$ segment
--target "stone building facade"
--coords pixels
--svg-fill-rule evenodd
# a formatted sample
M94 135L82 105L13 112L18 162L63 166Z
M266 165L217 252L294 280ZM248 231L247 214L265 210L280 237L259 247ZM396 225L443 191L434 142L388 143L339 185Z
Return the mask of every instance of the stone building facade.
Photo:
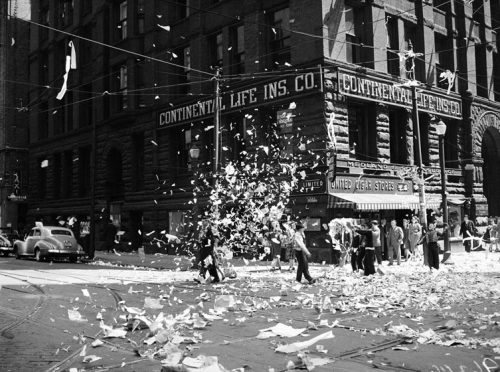
M445 140L449 192L455 208L475 216L500 215L500 197L493 192L499 185L498 161L499 141L498 122L500 81L497 30L500 17L498 4L490 1L412 1L284 0L98 1L74 2L42 0L33 4L32 19L82 38L73 37L46 28L33 26L30 33L30 75L42 87L32 88L30 99L38 103L30 113L30 166L29 217L51 219L74 214L86 219L93 198L96 212L110 215L127 228L135 248L146 238L136 231L176 231L189 207L194 169L208 164L213 155L213 118L210 103L214 96L215 67L222 68L221 92L226 106L221 115L223 159L237 159L242 149L252 150L269 141L265 134L279 121L277 116L294 103L292 131L308 139L305 150L296 146L293 150L311 163L321 153L321 164L304 179L298 191L289 211L302 218L319 219L324 222L333 217L401 218L413 210L416 187L411 176L418 156L410 88L403 86L412 67L396 53L411 50L424 54L415 59L414 77L423 84L419 89L419 127L422 137L422 162L431 177L425 184L431 209L440 207L440 193L438 137L433 130L433 122L443 119L448 128ZM394 203L361 202L352 195L359 191L336 188L329 178L325 124L333 117L337 140L337 180L347 182L352 175L364 175L371 185L384 185L382 200L394 199ZM70 71L68 90L62 102L55 99L62 77L69 39L75 43L79 68ZM449 93L439 74L448 70L458 75ZM319 249L322 231L308 231L311 244ZM259 138L251 142L244 136L253 125ZM189 158L190 148L201 148L199 160ZM355 89L343 81L362 81L364 88ZM365 190L365 199L380 190ZM316 181L318 169L325 177ZM233 140L238 133L244 141Z

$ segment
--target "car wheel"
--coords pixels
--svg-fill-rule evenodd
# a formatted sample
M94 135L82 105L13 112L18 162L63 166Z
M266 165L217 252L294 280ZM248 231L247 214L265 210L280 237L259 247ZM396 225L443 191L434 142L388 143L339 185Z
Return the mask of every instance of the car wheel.
M76 263L78 258L75 256L70 256L69 258L69 262L72 263Z
M7 251L2 252L3 254L3 256L7 257L9 254L9 252Z
M35 252L35 259L37 262L41 262L42 261L42 257L41 254L40 249L36 249Z
M16 259L21 259L21 255L20 257L17 245L14 249L14 252Z

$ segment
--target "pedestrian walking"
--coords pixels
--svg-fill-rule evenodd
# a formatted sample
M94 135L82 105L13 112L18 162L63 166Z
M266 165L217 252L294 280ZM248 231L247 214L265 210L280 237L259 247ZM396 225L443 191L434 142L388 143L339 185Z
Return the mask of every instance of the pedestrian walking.
M420 223L419 224L418 215L417 217L416 215L412 217L411 221L408 226L408 239L410 247L410 251L415 255L418 248L417 247L422 235L422 227Z
M373 243L375 250L375 254L378 265L382 265L382 251L381 236L381 232L379 227L378 226L378 221L374 220L372 222L372 227Z
M284 245L286 249L286 258L289 264L289 271L293 271L294 269L295 257L294 242L295 226L293 222L282 223L285 229L284 240Z
M115 250L116 245L116 235L118 231L118 229L112 218L110 218L104 230L104 235L105 249L106 249L108 253Z
M412 251L409 239L409 223L408 219L403 219L403 229L402 227L403 233L403 244L405 259L406 260L415 255L415 252Z
M388 248L387 235L390 228L391 227L387 225L387 220L383 217L380 222L380 227L381 235L380 235L382 251L382 259L388 259L389 255Z
M332 250L332 260L334 266L339 266L342 253L341 242L341 228L339 224L332 219L328 225L329 229L328 234L330 238Z
M485 232L482 237L483 242L485 245L485 255L486 259L488 257L488 253L492 251L493 242L496 240L495 237L493 228L495 226L493 218L490 217L488 220L488 225Z
M494 223L491 232L492 247L493 249L493 244L495 248L494 251L497 252L499 251L498 246L498 241L500 238L500 219L499 217L495 217L494 219Z
M220 282L219 270L217 264L218 264L214 249L215 245L215 237L210 226L207 226L201 236L200 243L200 249L199 258L200 266L199 278L195 281L201 282L202 280L205 281L207 272L209 273L212 278L212 283Z
M403 244L404 234L402 229L397 224L394 218L391 222L391 227L389 228L388 235L388 245L389 265L392 266L393 264L394 255L396 254L397 260L397 264L400 265L401 261L401 245Z
M305 228L302 224L298 223L296 226L296 231L294 235L294 240L293 244L298 264L297 270L296 281L300 283L302 279L302 275L304 275L305 279L308 280L309 284L312 284L316 282L316 280L312 278L310 274L309 275L308 259L311 255L305 244L305 236L304 232Z
M271 266L271 270L277 270L281 271L281 262L280 264L281 256L282 240L283 232L277 220L272 220L270 224L269 240L271 251L272 261Z
M431 271L434 269L439 270L439 250L438 239L444 234L436 231L436 223L433 221L428 223L428 229L425 233L421 238L421 242L426 241L428 249L428 265ZM447 225L444 226L444 232L448 229Z
M371 229L362 230L362 229L358 230L357 229L358 233L364 236L366 241L365 246L365 251L363 263L364 271L364 275L366 276L375 274L375 268L374 264L375 260L375 253L374 238L377 234L374 234L374 226L377 226L373 224L373 220ZM381 232L377 228L378 234Z
M353 272L357 272L360 268L358 265L358 251L361 245L362 240L362 236L353 228L352 224L348 221L346 224L347 228L351 231L352 237L351 245L349 250L351 258L350 259Z
M342 267L346 264L347 257L349 254L352 243L352 230L350 226L353 226L349 224L347 220L346 222L341 224L340 241L341 250L341 254L339 266Z
M470 253L471 251L471 247L473 247L473 239L477 233L477 229L473 222L469 219L469 218L468 214L464 215L464 219L461 225L460 234L462 235L463 239L463 244L466 252Z

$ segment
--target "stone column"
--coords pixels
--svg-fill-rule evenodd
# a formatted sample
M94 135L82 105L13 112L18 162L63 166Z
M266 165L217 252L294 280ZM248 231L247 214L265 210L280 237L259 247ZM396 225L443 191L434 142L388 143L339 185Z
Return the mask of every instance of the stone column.
M389 115L389 111L387 105L383 104L377 104L376 111L377 109L377 118L376 122L377 130L377 137L376 141L377 151L377 161L382 162L390 162L390 134Z

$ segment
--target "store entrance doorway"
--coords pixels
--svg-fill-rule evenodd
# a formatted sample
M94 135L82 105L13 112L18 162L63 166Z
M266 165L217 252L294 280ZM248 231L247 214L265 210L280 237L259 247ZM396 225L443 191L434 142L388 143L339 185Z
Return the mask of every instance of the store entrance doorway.
M500 167L497 165L500 164L500 132L495 127L489 127L484 133L482 143L482 156L484 161L483 168L483 191L488 203L488 216L500 216L500 194L498 191L500 188Z

